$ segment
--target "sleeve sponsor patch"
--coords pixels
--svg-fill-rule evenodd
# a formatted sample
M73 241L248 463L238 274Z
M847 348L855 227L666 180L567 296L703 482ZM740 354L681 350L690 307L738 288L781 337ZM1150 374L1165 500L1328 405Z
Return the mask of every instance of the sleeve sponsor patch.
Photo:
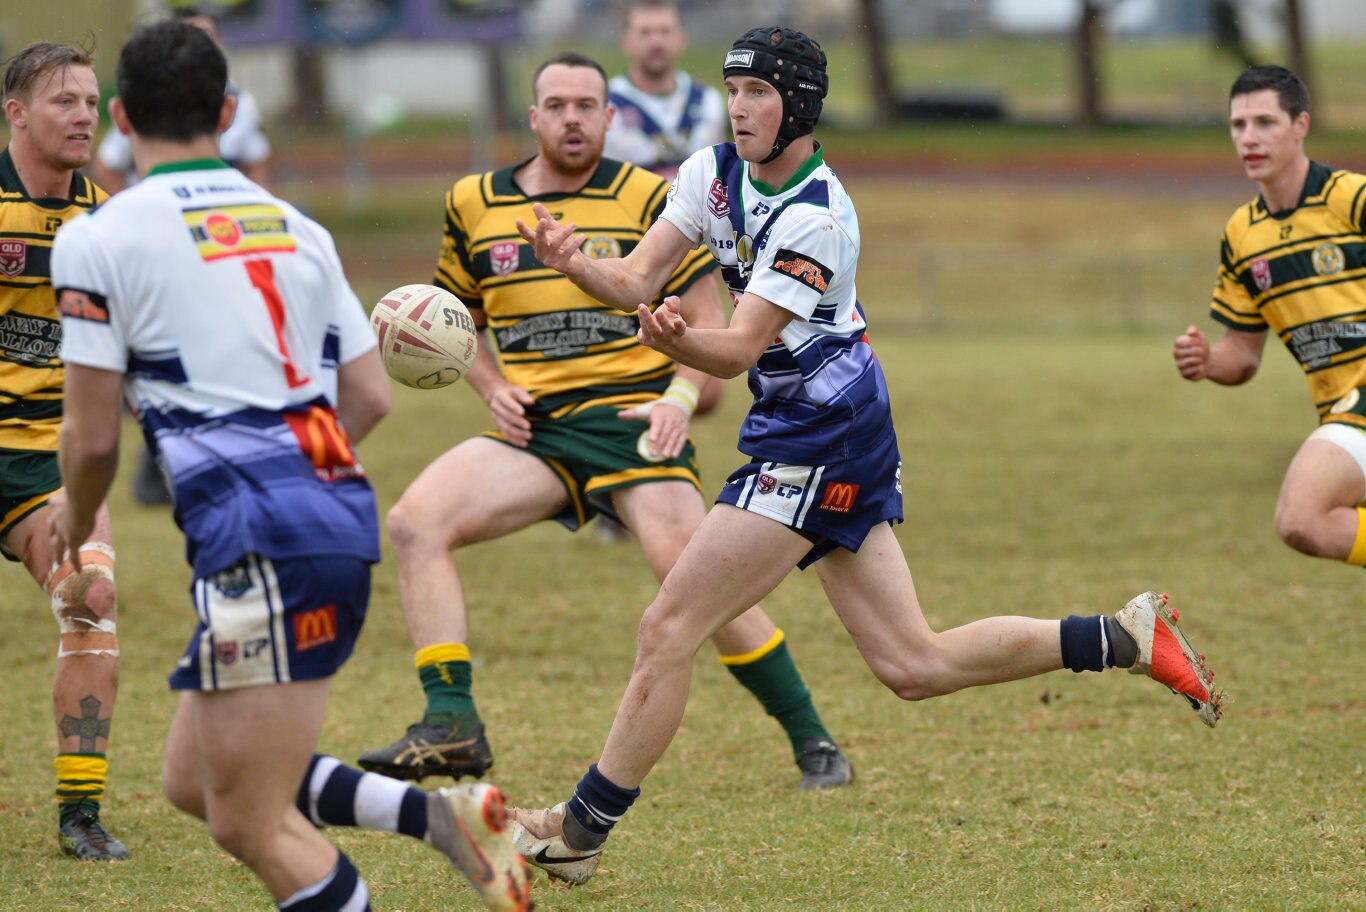
M795 280L803 283L816 290L819 294L824 294L834 276L832 271L815 259L782 247L775 254L771 269Z
M58 291L58 305L62 316L108 325L110 321L107 298L97 293L68 288L63 288Z

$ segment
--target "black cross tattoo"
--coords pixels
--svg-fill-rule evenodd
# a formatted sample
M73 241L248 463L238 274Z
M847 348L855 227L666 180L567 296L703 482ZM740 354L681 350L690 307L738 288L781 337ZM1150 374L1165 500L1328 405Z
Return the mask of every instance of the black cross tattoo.
M102 705L101 701L92 694L82 698L80 702L81 714L79 718L68 714L64 716L59 726L59 730L63 737L80 736L80 751L85 752L95 752L97 738L109 738L112 717L98 718L98 714Z

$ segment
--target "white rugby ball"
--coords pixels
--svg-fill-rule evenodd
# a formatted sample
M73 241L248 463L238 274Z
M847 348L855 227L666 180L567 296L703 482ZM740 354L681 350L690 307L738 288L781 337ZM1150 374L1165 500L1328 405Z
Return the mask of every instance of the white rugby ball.
M371 323L377 334L382 361L389 376L403 385L419 389L437 389L456 383L474 363L478 343L475 325L465 306L449 292L431 285L414 284L400 287L385 294L372 310Z

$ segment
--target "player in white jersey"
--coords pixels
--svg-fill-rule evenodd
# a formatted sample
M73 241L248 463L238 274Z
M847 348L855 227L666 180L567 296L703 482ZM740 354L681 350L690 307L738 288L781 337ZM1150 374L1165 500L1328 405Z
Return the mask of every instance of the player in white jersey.
M603 149L605 157L633 163L672 179L683 161L693 152L723 141L727 131L725 106L717 89L696 81L676 66L678 57L687 46L687 38L676 3L671 0L635 0L626 8L621 47L630 60L628 71L609 80L609 101L617 109Z
M59 456L67 497L57 504L52 525L53 550L77 563L117 464L121 393L170 478L177 523L184 532L198 627L169 681L181 694L168 739L161 781L174 806L208 821L213 839L258 874L281 909L368 910L368 889L352 865L312 824L379 827L429 841L468 876L492 909L526 908L525 871L505 830L501 794L490 784L425 793L314 754L332 677L350 655L365 618L372 564L380 558L374 495L352 448L389 409L389 388L364 311L349 287L328 232L218 159L216 137L232 118L235 99L225 94L226 62L210 38L193 26L171 20L137 31L120 55L112 119L131 138L143 180L93 213L73 220L59 235L52 254L69 382Z
M540 259L601 301L639 314L641 341L683 363L724 378L747 370L755 399L740 436L740 448L752 460L735 472L642 618L635 667L600 759L580 781L571 800L544 811L512 810L519 852L558 878L581 883L594 874L605 838L639 793L639 785L669 745L683 716L694 654L709 632L773 590L793 568L813 564L829 600L875 675L902 699L915 700L1065 668L1077 671L1122 667L1152 677L1180 694L1210 727L1218 720L1220 697L1213 689L1213 674L1180 634L1164 597L1142 593L1113 616L1070 617L1063 621L996 616L939 634L929 629L891 524L901 521L900 467L886 384L867 335L855 281L860 239L854 209L813 138L827 84L824 54L813 40L788 28L768 27L750 31L736 41L723 62L734 141L696 153L684 164L663 215L626 259L590 260L579 251L575 224L561 226L540 206L537 227L518 226ZM635 303L651 299L675 264L699 243L709 245L739 300L728 328L699 330L686 325L672 297L653 312Z

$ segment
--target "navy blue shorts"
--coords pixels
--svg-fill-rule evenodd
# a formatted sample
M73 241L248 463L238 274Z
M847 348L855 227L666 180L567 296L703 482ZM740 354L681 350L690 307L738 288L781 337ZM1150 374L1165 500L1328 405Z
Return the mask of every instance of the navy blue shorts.
M192 582L191 591L200 624L168 682L173 690L216 691L329 677L335 674L350 656L363 625L370 592L370 564L351 557L313 557L273 560L250 554L226 570Z
M874 451L855 459L813 466L753 461L734 471L715 500L783 523L811 540L814 546L797 565L803 569L839 547L856 553L870 530L883 522L899 523L904 520L900 479L901 461L894 433L889 435Z

